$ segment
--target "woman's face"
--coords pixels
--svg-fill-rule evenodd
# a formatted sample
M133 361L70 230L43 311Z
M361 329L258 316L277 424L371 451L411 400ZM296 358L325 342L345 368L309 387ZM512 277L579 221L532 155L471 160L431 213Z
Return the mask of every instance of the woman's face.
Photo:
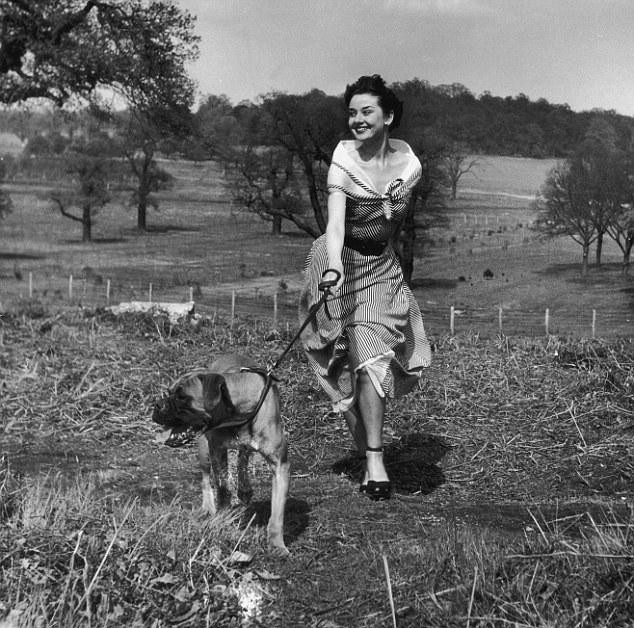
M380 105L378 95L365 94L355 94L351 99L348 108L348 125L355 139L361 141L365 141L383 136L387 131L393 119L393 114L386 115Z

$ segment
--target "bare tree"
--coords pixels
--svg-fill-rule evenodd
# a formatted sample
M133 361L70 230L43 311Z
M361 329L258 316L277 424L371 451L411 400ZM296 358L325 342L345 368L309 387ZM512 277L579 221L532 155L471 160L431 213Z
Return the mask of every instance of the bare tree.
M450 196L451 200L456 200L458 185L463 176L473 170L478 164L478 160L474 158L470 158L466 146L454 142L444 149L441 159L441 168L446 180L446 183L450 190Z
M622 273L625 278L629 275L631 253L634 246L634 193L631 199L628 203L622 204L618 212L613 214L607 228L607 232L612 239L616 242L622 253Z
M588 261L590 248L592 244L598 237L593 211L593 201L588 183L588 173L582 159L575 159L559 165L551 170L542 189L542 199L537 202L541 212L537 222L537 229L551 237L566 235L582 246L582 275L586 275L588 271Z
M284 219L290 221L303 231L316 238L321 234L306 217L294 165L294 155L278 147L245 147L242 151L238 152L234 164L228 168L228 182L234 200L267 221L272 221L272 235L282 235L282 223Z

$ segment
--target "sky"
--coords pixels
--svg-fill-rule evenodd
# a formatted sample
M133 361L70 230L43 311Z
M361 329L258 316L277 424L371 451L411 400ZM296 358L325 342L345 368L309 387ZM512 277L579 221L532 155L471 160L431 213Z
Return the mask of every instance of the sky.
M435 85L461 83L477 96L486 91L502 97L524 94L532 100L544 98L553 104L568 104L575 112L597 108L634 116L634 0L173 0L196 17L196 32L200 37L200 57L189 69L202 95L225 94L235 105L242 100L256 101L259 95L272 91L300 94L315 88L332 95L342 94L346 85L364 74L380 73L388 83L418 78Z

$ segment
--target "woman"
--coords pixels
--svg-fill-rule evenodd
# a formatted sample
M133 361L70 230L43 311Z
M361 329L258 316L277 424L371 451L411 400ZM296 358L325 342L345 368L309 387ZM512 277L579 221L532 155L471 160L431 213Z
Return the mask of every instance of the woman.
M374 500L390 499L391 487L384 464L382 435L386 400L408 392L417 383L423 368L430 365L431 353L418 306L403 277L392 243L406 212L411 191L421 176L420 163L406 142L389 138L389 132L398 126L402 113L402 104L379 75L361 77L345 91L344 100L348 110L348 123L353 139L340 142L334 151L328 175L328 219L326 233L314 242L306 264L306 280L300 304L304 315L320 296L318 285L321 281L336 281L333 296L302 335L304 349L321 385L333 401L334 410L343 412L360 454L367 462L360 490Z

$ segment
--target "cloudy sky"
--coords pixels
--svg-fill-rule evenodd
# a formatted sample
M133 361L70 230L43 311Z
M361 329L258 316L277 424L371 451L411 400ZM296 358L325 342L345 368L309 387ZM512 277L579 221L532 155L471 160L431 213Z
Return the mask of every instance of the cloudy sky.
M514 96L524 92L532 101L543 97L552 103L568 103L573 110L610 109L634 116L634 0L174 0L197 17L197 32L201 39L199 60L190 68L202 94L226 94L235 103L274 90L298 94L316 87L331 95L341 94L347 84L363 74L380 73L389 82L420 78L434 85L460 82L477 96L486 90L497 96Z

